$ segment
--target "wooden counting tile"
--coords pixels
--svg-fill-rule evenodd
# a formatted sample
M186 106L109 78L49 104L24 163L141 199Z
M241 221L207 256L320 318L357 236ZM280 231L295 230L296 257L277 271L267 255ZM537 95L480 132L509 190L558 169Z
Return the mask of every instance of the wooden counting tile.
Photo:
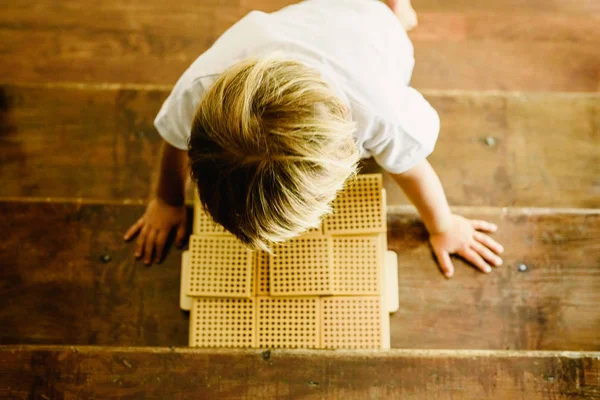
M374 235L370 236L346 237L333 237L333 289L335 295L377 295L381 293L381 280L383 265L381 237Z
M212 218L204 209L199 199L198 195L196 190L194 200L194 211L193 232L194 234L209 235L232 235L226 231L223 227L215 222Z
M381 296L341 297L321 298L321 347L327 349L378 349L386 347L385 335L389 336L389 323L385 325L384 317L390 319L382 306Z
M272 296L304 296L333 294L332 242L330 238L320 237L307 237L294 239L285 243L274 246L270 259L270 292Z
M189 345L195 347L210 347L249 348L255 346L255 299L217 298L195 298L190 316L190 332Z
M255 283L255 292L257 296L264 296L269 295L270 291L269 278L269 253L262 251L257 251L254 253L253 260L255 265L254 269Z
M386 226L384 196L382 192L382 176L379 174L372 174L368 175L360 175L343 190L339 194L332 204L333 214L325 218L324 223L324 230L325 234L337 235L353 235L367 233L378 233L386 231Z
M319 348L319 314L320 310L318 298L286 298L258 297L256 307L257 318L256 329L257 346L264 348Z
M253 264L252 259L252 252L236 239L228 237L191 235L189 249L190 255L190 274L187 295L192 296L219 297L251 297L253 288L252 273Z
M182 310L189 311L191 310L193 302L193 298L187 295L187 289L189 285L190 271L190 255L189 251L184 251L182 254L182 262L180 282L180 307Z

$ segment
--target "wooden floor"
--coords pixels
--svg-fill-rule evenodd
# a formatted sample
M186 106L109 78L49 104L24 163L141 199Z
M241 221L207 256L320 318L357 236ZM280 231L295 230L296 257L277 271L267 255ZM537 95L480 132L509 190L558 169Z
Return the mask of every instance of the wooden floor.
M448 197L452 204L470 206L569 207L592 208L599 205L600 175L600 94L558 93L543 94L531 93L522 94L425 91L425 95L440 115L443 130L434 153L430 159L445 184ZM0 197L75 197L110 200L144 200L150 189L157 159L160 138L152 124L154 116L169 92L168 87L141 86L5 85L0 88L0 146L4 154L0 161L0 175L6 178L0 188ZM406 204L406 200L395 183L388 179L386 183L390 204ZM364 171L376 172L371 162Z
M600 361L596 354L557 352L516 352L396 351L386 352L294 351L226 351L155 348L27 346L8 346L0 349L0 376L6 386L0 386L0 398L79 399L97 398L108 399L270 399L401 399L405 400L480 399L498 400L515 399L540 400L593 399L600 391Z
M504 265L486 276L458 261L456 277L449 281L442 278L431 256L423 227L414 213L397 211L388 218L388 247L399 254L399 281L401 308L391 317L392 348L563 350L600 350L600 267L600 212L544 213L533 214L530 210L466 210L462 212L469 217L490 219L499 225L498 239L507 247ZM123 244L122 233L143 212L143 206L136 205L20 202L0 202L0 212L11 235L0 243L0 326L11 327L0 331L0 343L155 346L186 345L188 340L188 315L178 310L181 251L172 250L163 264L148 268L133 259L133 246ZM519 265L526 265L526 271L520 271Z
M201 1L181 0L176 5L163 1L132 0L125 3L115 0L97 2L32 0L5 4L0 15L0 80L11 82L46 82L50 81L152 83L172 84L200 53L208 48L217 37L247 12L254 9L272 11L295 2L291 0L205 0ZM420 16L421 26L411 33L416 49L416 66L413 83L416 88L490 90L581 91L593 92L599 90L600 70L600 55L597 44L600 33L600 3L595 0L572 0L556 1L534 0L521 1L489 0L412 0Z
M23 399L269 398L336 399L599 399L600 395L600 151L600 0L413 0L421 24L409 34L415 45L416 65L412 82L440 113L442 128L436 149L430 159L442 179L453 207L465 216L488 219L500 225L496 238L506 246L505 264L486 277L458 260L454 279L442 279L427 244L425 230L397 187L386 177L389 205L388 246L399 254L400 310L391 318L392 350L384 352L317 352L198 350L173 348L187 345L189 318L178 308L180 251L172 249L162 264L148 268L133 259L133 246L122 242L123 230L141 214L152 182L160 139L151 122L176 79L226 29L252 9L272 11L294 2L290 0L115 1L32 0L5 2L0 13L0 233L0 398ZM371 162L366 162L364 172L381 171Z

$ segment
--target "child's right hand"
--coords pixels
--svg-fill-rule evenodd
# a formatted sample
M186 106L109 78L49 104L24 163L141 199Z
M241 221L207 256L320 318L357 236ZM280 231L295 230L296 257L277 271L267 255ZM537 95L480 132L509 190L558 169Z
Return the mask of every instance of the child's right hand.
M137 247L134 255L139 259L143 257L146 265L162 261L163 253L168 238L172 230L176 229L175 243L178 247L182 247L186 232L186 209L184 205L178 206L171 206L158 198L154 198L148 205L144 214L139 220L130 227L124 236L125 241L130 241L138 232Z

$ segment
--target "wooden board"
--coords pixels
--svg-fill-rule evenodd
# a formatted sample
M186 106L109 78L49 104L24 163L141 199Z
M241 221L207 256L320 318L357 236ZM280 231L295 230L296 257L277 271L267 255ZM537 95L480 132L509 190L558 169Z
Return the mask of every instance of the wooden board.
M47 0L35 0L4 5L0 21L0 40L1 46L0 73L5 82L46 82L50 81L159 83L173 84L185 69L228 28L251 10L274 11L295 1L291 0L181 1L174 7L157 0L148 1L132 0L125 5L115 0L82 5L72 0L57 3ZM413 84L419 88L443 88L489 90L598 91L600 52L593 42L600 34L600 7L596 0L576 1L517 1L429 0L414 2L422 25L410 34L415 43L417 64Z
M595 0L579 0L575 1L571 0L562 1L558 0L529 0L525 1L519 0L490 0L483 2L475 2L471 0L413 0L414 5L418 10L429 11L433 10L454 11L467 11L471 10L500 12L503 13L510 13L526 11L549 12L556 12L568 14L575 14L596 13L600 12L600 4ZM277 0L260 0L263 1L279 1ZM256 1L254 0L245 0L248 1Z
M28 346L0 346L0 398L67 399L71 398L134 399L266 399L270 398L311 399L428 399L432 400L459 399L523 399L534 400L597 399L600 392L600 361L598 353L435 351L363 351L359 352L305 351L255 351L191 350L159 348Z
M600 77L600 51L593 38L600 37L600 13L592 14L576 14L565 12L543 13L542 8L517 11L515 6L510 10L489 10L471 11L465 7L461 10L444 7L445 11L424 12L420 14L420 24L410 35L415 47L416 64L412 84L418 88L485 90L567 91L597 91ZM472 9L485 2L469 1L468 7ZM416 1L417 8L423 6ZM576 3L567 1L562 3Z
M471 349L600 349L600 314L594 310L600 302L600 268L599 213L574 215L537 213L526 210L516 212L493 210L472 214L463 209L465 215L496 222L500 230L494 237L504 245L506 252L503 256L504 265L485 275L454 261L457 267L455 277L451 280L436 279L432 272L435 267L432 262L430 249L423 244L427 234L416 216L396 214L388 218L390 236L388 247L398 253L401 309L392 316L392 347L414 347L413 342L419 342L421 347L442 349L453 343L452 348ZM584 342L595 343L589 348Z
M124 230L137 219L143 210L141 206L114 206L69 204L11 203L0 202L0 231L4 233L0 248L0 344L19 343L86 344L167 346L188 344L188 314L179 310L179 296L181 253L172 251L164 264L148 268L140 261L136 262L133 253L134 247L123 242Z
M392 348L415 348L577 350L600 350L600 290L600 213L579 213L548 215L527 210L508 211L464 210L465 215L489 219L499 224L500 231L495 237L506 246L505 265L486 276L456 260L456 277L446 281L438 271L426 242L424 229L413 214L407 211L391 209L388 219L388 247L399 254L400 311L391 317ZM188 341L188 315L179 311L180 251L171 251L163 264L148 268L133 258L134 246L122 243L122 232L142 214L143 206L63 203L9 202L0 201L0 232L6 232L0 245L0 344L90 344L134 346L186 345ZM519 272L520 263L527 266L526 272Z
M0 89L0 173L3 177L1 192L3 196L60 196L110 199L135 198L139 199L147 197L158 158L160 138L153 126L153 118L167 94L164 90L92 89L88 89L77 86L69 88L19 87L7 86Z
M451 205L496 206L579 207L595 208L600 206L598 194L600 170L600 147L598 146L600 127L600 95L543 94L461 94L433 91L424 93L441 117L441 131L434 153L428 158L441 179ZM391 177L385 174L384 178L390 206L408 202ZM366 162L365 173L380 172L380 168L371 160Z
M436 149L430 160L440 175L451 203L458 205L568 207L598 207L600 149L597 145L600 128L600 94L480 94L430 91L424 93L441 116L442 129ZM0 175L4 178L0 190L0 197L79 197L104 200L144 200L149 192L157 160L160 138L151 123L169 90L163 87L73 86L33 86L5 85L0 88ZM385 184L388 194L388 204L402 204L408 202L394 183L387 176ZM379 172L372 164L364 172ZM486 145L486 138L493 139L493 145Z

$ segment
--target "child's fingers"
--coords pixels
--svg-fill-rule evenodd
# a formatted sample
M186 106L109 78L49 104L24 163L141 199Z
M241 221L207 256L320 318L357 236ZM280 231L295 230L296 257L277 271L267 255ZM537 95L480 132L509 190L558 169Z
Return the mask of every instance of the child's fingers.
M504 250L503 246L488 236L480 232L476 231L474 234L475 241L476 240L484 245L488 248L495 252L496 254L500 254L504 252Z
M144 225L142 228L140 233L139 233L136 245L135 257L139 259L140 258L141 258L144 253L144 248L147 237L148 231L148 226Z
M143 217L139 219L128 229L124 236L124 240L128 241L129 240L142 228L144 224L144 220Z
M157 234L157 230L151 230L148 234L146 240L144 252L145 252L144 257L144 261L146 265L150 265L152 261L153 252L155 244L155 239Z
M168 236L168 231L166 234L165 231L162 231L157 234L155 242L156 248L156 255L154 261L154 262L159 263L161 262L163 257L163 253Z
M467 249L460 252L458 254L483 272L487 273L491 272L491 267L483 259L478 253L471 249Z
M480 243L475 241L472 245L472 249L477 252L481 256L482 256L484 260L493 265L497 267L502 265L502 259L496 255L489 249Z
M495 224L486 221L478 220L472 220L470 221L474 229L481 231L488 232L496 232L498 228Z
M185 238L186 230L186 225L185 223L181 223L178 227L177 231L176 236L175 242L178 247L182 247Z
M444 250L438 251L434 249L434 252L436 256L438 263L444 274L447 278L451 278L454 273L454 267L451 260L448 252Z

